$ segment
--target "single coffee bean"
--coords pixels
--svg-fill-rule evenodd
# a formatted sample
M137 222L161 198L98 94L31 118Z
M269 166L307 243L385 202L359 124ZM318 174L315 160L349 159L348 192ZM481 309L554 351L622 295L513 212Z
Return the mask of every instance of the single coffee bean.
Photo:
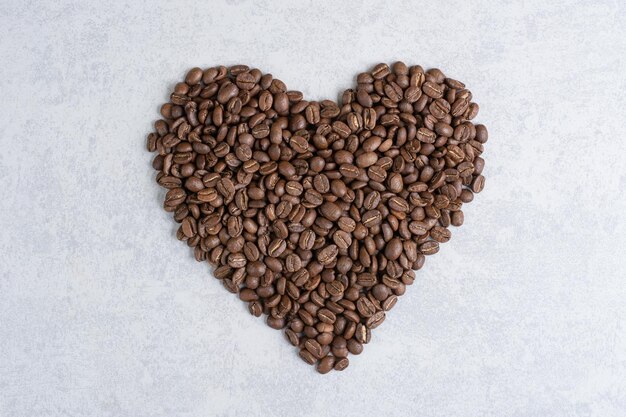
M319 359L324 356L321 354L323 353L322 346L314 339L307 339L304 344L304 347L313 355L318 359Z
M357 167L361 168L365 168L369 167L373 165L378 161L378 157L377 153L373 152L365 152L357 157L356 159L356 163Z
M371 301L368 298L364 297L359 298L359 299L356 304L358 310L362 317L371 317L376 311L375 307Z
M338 246L334 245L328 245L318 252L317 257L318 261L323 265L327 265L331 263L336 259L338 252Z
M299 357L307 363L311 365L315 364L317 362L317 358L309 351L307 349L303 349L299 351Z
M375 275L371 273L362 273L357 276L357 284L363 287L370 287L375 285L377 281L377 279Z
M355 339L349 339L347 343L347 348L349 352L355 355L359 355L363 350L363 345Z
M368 318L366 322L366 326L370 329L374 329L379 326L383 322L385 318L385 314L384 311L378 311L370 317Z
M340 207L336 204L332 202L328 202L323 204L320 208L320 213L326 218L331 221L337 221L341 217L342 213Z
M382 284L378 284L374 286L372 290L372 294L376 299L380 301L384 301L389 296L391 291L390 290L386 285Z
M320 320L325 323L329 323L331 324L335 322L336 318L335 314L331 311L327 309L323 308L318 311L317 315Z
M381 303L381 305L384 311L388 311L392 309L395 305L397 303L398 297L399 296L394 295L392 295L388 297Z
M317 371L321 374L325 374L331 371L335 365L335 358L332 356L326 356L318 363L317 367Z
M335 361L334 367L333 369L337 371L342 371L346 369L349 365L349 359L345 357L342 357Z
M366 212L365 212L362 217L362 222L365 227L373 227L377 226L381 223L382 219L382 215L380 211L378 210L370 210Z
M483 190L484 186L485 179L483 175L479 175L472 181L471 186L471 190L475 193L479 193Z

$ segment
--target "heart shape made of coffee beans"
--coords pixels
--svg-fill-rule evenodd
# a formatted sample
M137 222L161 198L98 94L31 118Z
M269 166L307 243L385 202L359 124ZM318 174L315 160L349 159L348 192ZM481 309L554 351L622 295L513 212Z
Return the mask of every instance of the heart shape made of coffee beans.
M485 126L471 122L479 111L464 83L446 77L441 71L397 62L390 67L383 63L357 76L356 88L344 91L340 104L330 100L308 102L299 91L288 90L284 82L244 65L190 70L161 108L162 119L155 122L155 132L148 134L147 149L157 154L153 161L157 182L167 189L164 207L180 225L176 236L193 248L196 260L215 266L213 273L229 292L238 294L254 316L266 315L269 327L283 330L289 342L298 348L300 357L323 373L348 367L348 353L360 354L371 337L371 331L379 326L423 265L426 255L434 254L451 236L449 226L463 224L462 204L470 202L484 186L482 151L488 136Z

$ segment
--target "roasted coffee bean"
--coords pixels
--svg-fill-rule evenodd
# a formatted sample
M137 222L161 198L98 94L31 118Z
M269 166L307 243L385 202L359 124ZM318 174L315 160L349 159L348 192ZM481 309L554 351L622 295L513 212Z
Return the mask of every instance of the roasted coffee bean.
M330 323L331 324L335 322L336 318L335 314L331 311L327 309L323 308L318 311L317 315L320 320L321 321L325 323Z
M391 291L390 288L383 284L378 284L374 286L372 290L372 294L376 299L380 301L384 301L389 295Z
M341 357L337 359L336 358L335 363L333 369L337 371L342 371L346 369L349 365L349 359L346 357Z
M376 284L377 280L376 276L374 274L370 273L362 273L358 275L357 279L357 283L361 286L366 287L370 287Z
M359 355L363 350L363 345L355 339L349 339L347 343L347 348L349 352L355 355Z
M311 365L313 365L317 362L317 358L309 351L306 349L301 349L299 352L299 356L307 363Z
M368 344L371 340L371 330L365 326L361 323L359 323L356 328L355 337L357 341L363 344Z
M336 259L338 252L338 246L334 245L329 245L320 250L317 255L318 262L323 265L327 265L331 263Z
M312 354L317 358L319 359L323 357L323 352L322 347L319 342L313 339L307 339L304 344L304 347Z
M366 322L366 326L370 329L374 329L380 325L384 320L385 319L385 315L384 311L378 311L368 318Z
M362 317L371 317L376 311L375 307L371 301L368 298L364 297L360 297L356 304L357 308L357 309Z
M283 82L244 65L190 70L160 110L162 116L147 139L147 150L158 153L152 163L158 184L167 189L163 206L179 224L176 236L193 248L195 258L215 266L214 274L230 292L237 293L254 316L268 315L267 324L274 329L286 328L285 335L307 363L316 364L319 373L346 369L348 353L359 354L397 299L416 278L414 270L422 269L425 259L451 238L449 227L463 225L462 203L469 203L484 186L482 154L489 135L484 125L471 123L480 109L463 83L446 77L439 69L425 70L398 62L391 67L383 63L357 77L358 86L343 93L341 103L305 101L301 92L289 90Z
M362 217L362 223L364 226L369 228L377 226L382 222L382 215L380 211L378 210L370 210L366 212L365 212Z

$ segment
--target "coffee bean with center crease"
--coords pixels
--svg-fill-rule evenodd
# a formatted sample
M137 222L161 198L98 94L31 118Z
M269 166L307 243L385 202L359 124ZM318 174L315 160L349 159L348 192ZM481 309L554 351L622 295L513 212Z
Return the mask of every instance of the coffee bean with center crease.
M349 366L348 354L359 354L408 286L412 284L427 255L433 254L452 237L448 227L464 224L462 206L485 188L483 153L489 135L485 126L472 123L479 109L465 85L436 70L397 63L379 65L357 76L357 85L343 94L341 102L304 100L301 92L289 90L283 82L246 65L192 68L176 86L147 139L147 148L156 155L151 164L157 172L156 182L166 189L164 208L179 224L176 235L193 249L195 258L213 265L215 275L229 291L237 294L255 317L266 315L269 327L284 330L287 341L298 348L300 357L322 374Z

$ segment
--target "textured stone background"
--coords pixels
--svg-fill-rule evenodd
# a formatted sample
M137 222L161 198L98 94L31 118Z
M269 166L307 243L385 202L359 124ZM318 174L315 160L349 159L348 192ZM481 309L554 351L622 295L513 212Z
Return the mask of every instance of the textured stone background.
M626 221L625 129L626 125L626 5L623 1L393 2L275 2L24 1L0 0L0 185L0 417L64 416L131 417L158 416L575 416L623 417L626 413ZM174 224L161 207L163 192L155 185L144 140L170 87L193 65L248 63L270 72L310 98L336 98L342 89L351 87L356 74L378 62L400 60L439 68L468 84L482 108L478 120L489 126L485 191L466 209L466 225L431 259L360 357L352 357L348 371L321 376L303 364L281 335L248 314L244 305L210 276L207 265L194 262L188 249L174 239Z

